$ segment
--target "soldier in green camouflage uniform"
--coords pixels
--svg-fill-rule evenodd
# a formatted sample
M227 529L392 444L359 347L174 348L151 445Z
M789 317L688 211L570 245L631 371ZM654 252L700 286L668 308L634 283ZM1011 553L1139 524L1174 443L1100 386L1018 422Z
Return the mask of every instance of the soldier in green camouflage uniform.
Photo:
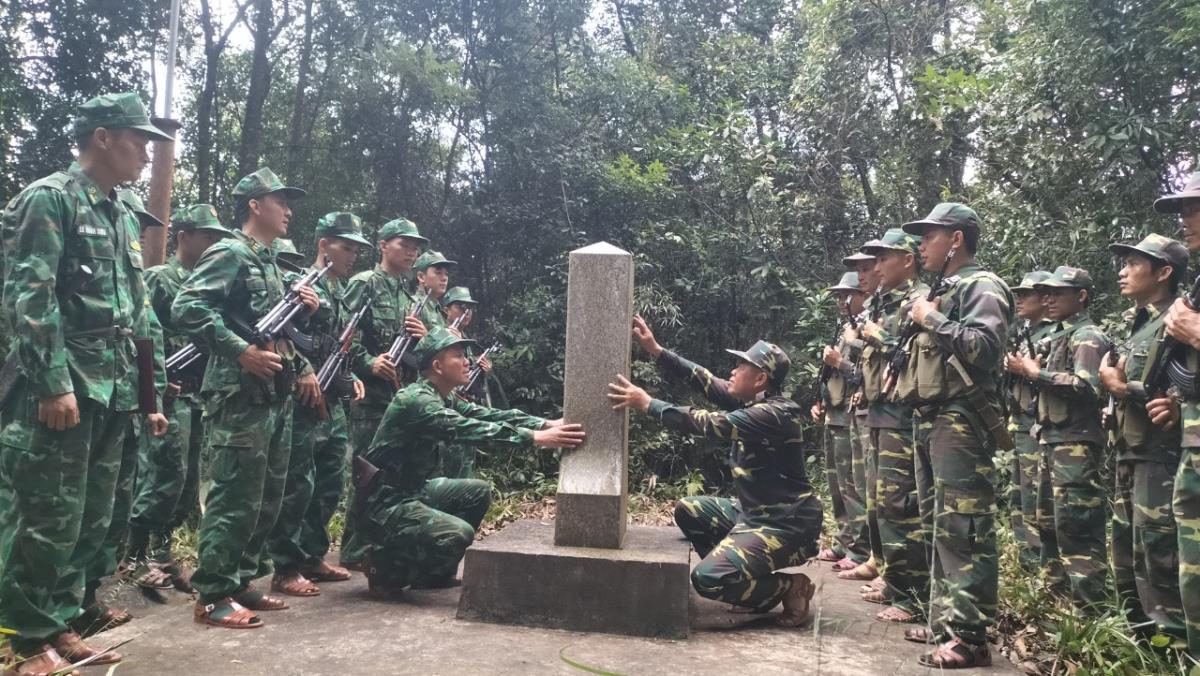
M656 400L623 377L609 385L609 398L619 407L646 412L669 429L728 444L737 500L707 496L683 498L675 506L675 522L703 559L692 571L693 586L700 595L755 612L766 612L782 602L784 612L776 621L785 626L798 626L807 620L814 587L804 574L775 574L776 570L802 564L816 554L822 521L822 506L806 475L801 429L802 410L781 392L790 367L790 359L779 346L759 340L748 351L726 350L739 359L728 381L718 378L708 370L660 346L643 319L636 317L633 336L669 380L684 381L723 410L712 411Z
M897 622L914 622L921 614L921 604L928 596L928 563L926 555L927 542L918 505L911 406L890 401L887 386L887 364L897 345L901 329L903 307L928 294L928 286L919 281L918 239L899 228L888 229L881 238L863 245L861 252L875 257L875 268L882 292L879 322L867 321L860 330L865 344L860 363L863 374L863 399L868 405L867 424L876 457L876 509L883 557L880 571L886 585L884 590L865 593L864 600L889 606L876 615L879 620Z
M422 254L413 265L414 270L419 288L429 290L431 294L430 301L426 306L422 319L428 328L448 326L445 310L440 302L449 288L449 269L457 265L456 261L446 259L440 252L430 250Z
M87 566L96 558L109 529L123 440L131 412L138 408L135 338L150 339L137 219L116 196L115 185L136 179L149 160L145 147L150 139L171 139L151 124L136 94L116 94L94 98L79 107L73 129L81 152L70 168L34 182L8 204L2 217L4 315L13 344L9 357L20 376L3 399L3 430L0 434L0 625L16 632L9 640L16 657L27 658L13 669L15 674L46 672L65 666L58 652L75 661L96 654L65 623L80 615ZM98 604L82 611L103 624L122 619ZM107 653L92 664L107 664L121 660L117 653Z
M285 235L291 214L289 201L303 196L303 191L285 186L269 168L263 168L241 179L234 188L235 210L242 229L211 246L199 260L171 306L176 328L199 345L209 356L201 388L208 435L205 456L210 478L199 535L198 566L191 579L199 595L193 616L198 623L235 628L258 627L263 623L252 611L286 609L287 604L250 587L250 581L271 571L265 549L267 537L279 515L290 451L294 387L302 404L319 396L315 375L305 360L296 360L294 349L285 337L263 347L248 341L234 329L239 321L251 327L283 298L287 288L277 261L274 240ZM309 288L299 291L308 313L319 307L319 297Z
M490 484L480 480L435 478L440 448L449 440L502 445L513 448L552 447L575 447L584 438L579 425L564 425L515 410L500 410L474 405L452 395L453 388L466 383L468 368L464 347L474 342L455 336L444 328L434 328L418 343L414 355L422 374L418 380L402 389L393 399L364 458L379 472L368 478L355 469L355 506L361 505L359 536L366 542L367 574L370 587L376 594L396 594L405 587L436 588L456 585L455 572L490 504Z
M1148 404L1147 409L1153 423L1167 425L1178 424L1182 427L1181 458L1173 487L1173 512L1178 529L1179 582L1185 620L1188 652L1192 659L1200 661L1200 393L1188 392L1177 396L1159 397ZM1159 199L1153 204L1158 212L1179 214L1184 241L1190 253L1200 252L1200 171L1192 175L1182 191ZM1186 351L1185 368L1193 373L1200 370L1200 310L1179 298L1170 308L1165 324L1167 334L1191 348Z
M315 582L349 580L350 572L323 561L330 545L326 528L341 498L349 456L350 442L346 410L337 393L332 391L313 406L296 406L293 414L291 452L285 489L279 517L268 541L268 554L276 566L272 586L275 591L296 596L313 596L321 593ZM317 311L298 327L312 338L312 345L298 345L299 350L314 371L319 371L325 360L338 348L337 339L352 315L343 298L344 281L351 273L361 245L369 248L370 242L362 237L361 219L349 212L331 212L322 217L316 226L317 256L312 269L322 268L327 260L331 265L329 272L313 286L321 302ZM283 275L288 284L296 283L308 270ZM354 379L355 394L362 394L361 382Z
M1034 428L1036 421L1037 390L1033 383L1015 372L1020 366L1019 356L1030 356L1029 344L1036 346L1040 340L1053 331L1053 323L1045 319L1041 293L1034 288L1035 284L1049 278L1050 273L1046 271L1034 271L1025 275L1019 285L1011 287L1016 299L1016 314L1024 324L1016 331L1019 339L1010 344L1006 367L1009 371L1008 390L1010 419L1008 429L1015 442L1010 473L1009 504L1012 530L1019 547L1019 560L1028 571L1035 571L1040 567L1041 553L1041 542L1037 529L1037 508L1038 480L1041 454Z
M1119 361L1114 367L1103 361L1098 374L1103 386L1118 402L1115 413L1116 463L1111 552L1115 586L1131 624L1146 635L1161 634L1183 642L1185 633L1178 575L1178 534L1171 507L1174 480L1180 457L1180 432L1177 425L1166 428L1151 424L1145 406L1150 397L1161 392L1146 392L1145 382L1149 367L1157 355L1167 311L1177 294L1178 281L1186 276L1187 250L1180 242L1153 233L1135 245L1113 244L1108 248L1125 261L1118 277L1122 295L1136 302L1124 315L1129 327L1129 337L1116 348Z
M372 270L361 272L350 279L345 291L345 302L349 311L355 312L370 298L371 307L361 326L359 341L361 347L353 363L353 371L365 384L365 397L351 407L351 430L354 454L363 453L369 447L385 411L405 375L413 371L405 365L392 364L386 355L395 337L405 332L419 338L426 334L427 328L419 317L408 317L416 298L409 288L413 265L428 242L410 220L400 218L382 225L377 236L382 260ZM362 545L355 536L357 515L349 513L345 524L340 561L342 565L352 569L360 568L363 555Z
M1043 457L1039 474L1039 532L1049 581L1070 595L1077 608L1098 613L1107 596L1106 534L1104 525L1106 493L1101 476L1104 462L1105 436L1100 417L1102 391L1098 375L1101 359L1113 346L1086 312L1092 284L1088 271L1060 265L1051 277L1034 286L1044 291L1048 317L1057 324L1048 337L1048 354L1044 364L1030 357L1023 358L1022 375L1038 384L1040 441Z
M439 301L448 326L452 326L456 320L459 321L458 332L462 337L466 337L465 331L471 324L478 304L471 296L469 289L460 286L450 288ZM467 444L452 443L445 446L441 455L438 476L467 479L476 478L475 467L477 447ZM479 380L479 384L469 392L456 393L456 396L463 396L474 403L491 406L488 394L488 379L491 369L489 360L484 356L484 373ZM474 365L473 349L467 347L467 355Z
M129 577L140 584L162 587L160 569L171 575L182 575L171 555L172 532L192 513L198 502L199 460L202 443L202 411L198 394L200 382L198 376L177 378L164 398L164 409L170 424L167 434L161 437L150 437L140 450L135 494L130 521L129 557L132 564ZM178 209L171 217L171 227L175 240L175 254L166 263L146 270L144 277L153 310L163 327L167 355L173 354L189 342L175 327L171 315L171 307L175 297L197 261L208 247L233 233L220 224L213 205L200 204ZM186 588L186 579L179 579L179 583Z
M851 444L850 422L853 415L850 399L859 386L859 374L844 334L839 336L836 345L825 347L823 354L824 365L829 370L820 405L814 405L814 420L824 420L826 437L825 465L836 520L839 512L837 502L841 503L840 528L836 536L836 546L819 554L817 559L835 561L835 570L849 570L866 561L870 553L865 497L858 493L854 477L854 456ZM830 289L836 296L840 314L854 316L861 313L865 298L856 272L848 272Z
M995 525L994 454L998 435L1005 434L999 412L1001 372L1014 305L1012 294L1001 278L980 268L975 259L980 233L980 222L973 209L958 203L940 203L926 218L903 225L905 232L922 237L920 251L926 268L945 275L934 300L914 300L908 316L921 329L908 346L910 357L897 382L892 398L915 405L914 426L917 480L923 519L929 531L932 562L930 628L907 630L906 639L937 642L933 651L920 657L923 665L942 668L958 668L991 664L986 631L995 620L999 580ZM978 389L969 388L964 372Z

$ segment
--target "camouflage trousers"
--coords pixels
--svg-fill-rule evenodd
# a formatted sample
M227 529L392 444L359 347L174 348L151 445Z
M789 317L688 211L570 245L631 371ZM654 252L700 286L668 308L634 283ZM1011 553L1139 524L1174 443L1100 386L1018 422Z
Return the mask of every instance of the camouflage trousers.
M1077 608L1098 613L1107 599L1106 498L1101 476L1103 460L1103 446L1091 443L1041 444L1042 457L1039 472L1038 529L1042 544L1042 558L1048 580L1055 589L1069 595Z
M1182 639L1185 634L1179 578L1178 534L1171 506L1175 473L1179 464L1140 460L1119 460L1116 467L1113 507L1111 555L1115 587L1132 624L1154 623L1152 632ZM1161 456L1174 455L1169 449L1161 449Z
M162 437L147 436L138 460L137 484L130 522L131 529L148 533L168 534L185 522L198 507L199 467L203 441L202 411L197 407L192 407L189 402L176 399L166 406L164 412L168 418L168 432Z
M65 621L78 615L82 605L87 567L100 555L110 524L123 444L130 413L113 410L89 399L78 398L80 423L69 430L53 431L37 421L37 400L21 385L12 394L2 414L7 423L0 435L0 626L18 633L11 637L11 647L19 654L30 653L67 629Z
M368 450L382 419L384 409L374 409L356 405L351 408L350 432L353 442L351 456L364 453ZM365 555L365 543L357 534L359 516L352 510L348 509L342 537L340 556L340 564L354 566L362 562Z
M127 427L123 440L119 471L114 493L113 509L104 542L97 555L85 570L86 587L82 605L86 608L95 601L95 593L102 579L116 572L120 561L124 557L137 470L139 452L150 434L144 426L144 418L138 414L128 417Z
M803 564L815 553L815 544L820 532L821 508L818 500L810 494L796 507L810 515L787 523L762 520L747 520L736 502L725 498L703 496L683 498L676 503L674 517L676 523L702 559L692 571L691 577L694 588L703 597L761 611L769 610L778 604L791 586L791 577L773 574L775 570Z
M825 424L822 428L822 462L824 469L826 489L830 502L830 508L834 518L834 526L833 542L831 549L840 557L846 556L847 552L841 537L848 524L846 505L845 505L837 472L837 464L835 453L833 428Z
M1179 565L1179 581L1186 626L1188 653L1194 659L1200 660L1200 447L1184 447L1174 484L1173 511L1178 528Z
M363 515L359 536L366 543L365 554L371 581L394 587L434 582L454 575L490 505L491 487L488 482L477 480L436 478L428 481L419 499L413 500L401 496L388 486L380 486L371 498Z
M207 446L205 456L210 481L199 531L198 565L192 577L192 584L198 591L202 602L211 603L245 589L253 579L269 573L272 569L265 553L267 537L279 514L287 472L290 450L293 398L265 403L252 403L247 393L239 392L215 404L209 410Z
M292 443L284 495L276 525L268 539L268 552L275 565L276 572L295 572L305 564L322 560L330 547L327 526L340 500L345 482L350 446L348 422L344 407L337 401L330 403L328 418L323 420L314 409L297 404L293 416Z
M877 488L877 518L883 553L881 573L886 583L885 601L913 613L920 614L921 606L928 597L929 573L927 550L928 545L919 502L915 466L913 429L874 428L872 432L873 445L878 449Z
M914 420L917 479L922 516L929 534L932 572L929 618L934 631L941 640L955 635L970 644L986 643L987 627L995 622L998 599L999 573L995 521L995 501L993 447L977 417L952 404L919 411Z
M832 460L835 471L832 479L836 482L845 511L845 518L837 535L836 539L842 550L843 555L858 563L865 561L870 553L865 498L858 492L855 476L855 459L851 437L853 433L850 428L842 426L830 426L829 448L831 452L826 455L827 477L829 473L828 464ZM862 471L861 452L858 471Z
M878 467L878 449L875 443L872 428L866 425L860 418L853 428L857 430L857 439L863 460L862 464L861 495L865 500L867 522L869 554L878 567L883 564L883 550L878 519L877 503Z
M1040 567L1042 546L1037 527L1038 483L1041 452L1037 440L1025 429L1018 428L1012 431L1015 447L1011 464L1011 478L1008 503L1012 530L1019 549L1019 561L1027 571L1035 571Z

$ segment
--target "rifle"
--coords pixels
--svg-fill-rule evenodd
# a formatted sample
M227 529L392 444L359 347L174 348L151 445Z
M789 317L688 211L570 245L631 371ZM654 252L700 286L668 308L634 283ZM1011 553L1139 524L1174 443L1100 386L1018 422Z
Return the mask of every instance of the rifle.
M827 364L823 364L819 376L819 387L822 402L826 399L828 382L832 375L833 369ZM839 321L835 323L834 333L829 344L831 346L836 345L839 337L842 334L843 322L839 317ZM849 320L853 321L850 310L850 298L846 297L844 301L838 306Z
M354 335L359 324L371 306L371 300L369 297L361 308L351 316L340 335L338 341L338 349L328 356L322 365L317 375L318 383L323 394L329 392L336 379L339 384L337 393L340 398L348 398L353 392L346 392L345 381L345 370Z
M396 337L388 351L387 355L394 366L399 368L402 359L418 341L403 328ZM418 317L429 300L431 293L427 288L422 295L414 302L408 316L413 317Z
M911 319L911 312L903 324L900 331L899 340L889 356L885 371L884 385L881 392L885 396L889 395L894 388L898 377L906 368L911 356L911 344L913 339L922 328ZM926 300L931 302L946 290L954 286L959 281L957 277L945 278L947 269L957 251L956 247L952 246L948 252L938 273L926 296Z
M458 330L463 321L467 319L472 315L473 311L469 308L464 310L462 314L452 322L449 328L453 330Z
M502 346L499 341L495 341L492 345L487 348L475 361L470 368L469 373L468 382L464 385L458 387L455 391L459 396L465 398L466 394L474 388L478 383L479 378L483 375L483 369L481 365L482 360L492 354L500 350Z
M1146 393L1151 396L1165 392L1176 398L1194 398L1200 391L1197 387L1197 374L1187 370L1184 361L1186 357L1188 346L1171 337L1164 331L1158 343L1155 359L1150 365L1143 383ZM1189 308L1195 310L1200 307L1200 276L1197 276L1184 299Z
M1106 405L1101 411L1101 428L1112 433L1117 431L1116 418L1116 403L1115 396L1109 392ZM1107 365L1111 367L1117 366L1118 360L1113 350L1110 350L1107 356Z

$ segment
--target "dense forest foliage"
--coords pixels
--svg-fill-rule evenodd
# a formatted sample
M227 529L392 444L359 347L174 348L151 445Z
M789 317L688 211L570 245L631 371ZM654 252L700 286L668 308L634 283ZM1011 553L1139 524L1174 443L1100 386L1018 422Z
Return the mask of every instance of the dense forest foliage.
M1067 263L1088 267L1099 281L1098 312L1109 316L1121 306L1107 244L1177 227L1150 209L1152 198L1181 184L1200 152L1200 6L1189 0L454 0L184 0L175 115L183 124L173 203L211 202L229 214L229 192L239 176L263 163L310 192L292 223L298 245L310 245L315 220L328 210L355 210L372 229L394 216L410 217L457 266L452 282L469 286L483 304L477 333L501 338L508 348L497 363L513 404L551 414L560 399L567 251L603 239L636 253L639 305L665 343L721 372L730 365L721 349L763 337L782 343L795 358L794 397L810 400L817 348L831 332L832 308L823 289L841 273L840 258L864 240L949 198L973 204L984 220L983 259L1010 280L1027 269ZM73 106L100 92L137 88L159 109L170 0L2 0L0 54L0 196L70 161L69 121ZM637 476L677 479L691 469L716 466L710 450L640 426L634 433ZM517 483L554 470L553 457L492 459L493 473ZM653 370L640 364L637 374L653 383Z

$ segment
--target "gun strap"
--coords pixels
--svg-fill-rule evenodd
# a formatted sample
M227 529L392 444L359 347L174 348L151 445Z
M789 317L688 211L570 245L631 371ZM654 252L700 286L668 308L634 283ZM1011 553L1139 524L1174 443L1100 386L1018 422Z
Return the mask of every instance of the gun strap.
M988 400L983 391L978 387L956 355L952 355L946 360L959 374L966 385L965 397L984 425L991 439L999 450L1013 450L1015 446L1006 424L1001 418L995 408Z

